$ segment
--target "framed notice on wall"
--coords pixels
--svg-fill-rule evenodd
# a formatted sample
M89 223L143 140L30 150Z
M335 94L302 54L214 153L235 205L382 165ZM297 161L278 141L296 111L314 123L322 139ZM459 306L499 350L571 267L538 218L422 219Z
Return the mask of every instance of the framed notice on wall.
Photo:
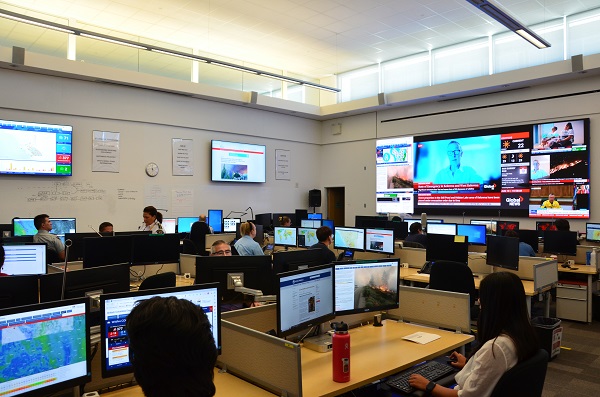
M290 180L291 160L291 151L287 150L280 149L276 149L276 180Z

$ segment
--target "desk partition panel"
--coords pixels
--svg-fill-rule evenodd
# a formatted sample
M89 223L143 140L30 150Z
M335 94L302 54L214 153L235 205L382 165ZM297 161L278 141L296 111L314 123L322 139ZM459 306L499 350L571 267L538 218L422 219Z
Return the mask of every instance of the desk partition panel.
M250 308L231 311L222 313L222 318L230 322L246 327L250 328L259 332L265 332L272 329L276 329L277 325L277 316L276 305L272 304L273 305L266 305Z
M410 267L418 268L422 267L426 260L426 250L421 248L413 248L405 247L399 250L400 263L409 263Z
M540 292L546 287L554 286L558 281L558 270L557 261L552 260L541 263L537 263L533 265L534 277L534 290Z
M404 286L399 286L400 304L400 308L389 310L388 313L391 317L404 321L448 329L466 333L470 333L470 298L468 294Z

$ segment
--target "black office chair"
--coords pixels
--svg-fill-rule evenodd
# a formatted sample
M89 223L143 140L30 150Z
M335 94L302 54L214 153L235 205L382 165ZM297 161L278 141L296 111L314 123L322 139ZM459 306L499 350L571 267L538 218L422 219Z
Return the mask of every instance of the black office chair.
M402 244L403 247L418 248L420 248L425 249L426 247L422 244L417 242L409 241L403 241Z
M47 248L46 249L46 260L47 264L57 263L62 262L56 251Z
M465 263L450 261L441 261L434 261L431 267L429 287L434 289L453 292L468 293L470 297L471 317L472 320L477 319L479 312L479 307L474 305L477 299L477 292L475 288L475 284L473 274L471 270Z
M192 240L188 239L183 239L182 242L182 253L185 254L198 255L199 251L197 246L196 245Z
M510 369L501 377L492 392L491 397L503 397L507 396L516 397L541 397L542 393L547 369L548 359L548 354L546 350L540 349L534 356Z
M210 229L208 225L204 222L194 222L191 227L189 238L195 245L197 249L197 254L205 256L207 255L205 247L206 247L206 235L210 233Z
M176 285L176 276L174 272L166 272L162 273L148 277L139 285L139 290L144 290L160 288L175 287Z

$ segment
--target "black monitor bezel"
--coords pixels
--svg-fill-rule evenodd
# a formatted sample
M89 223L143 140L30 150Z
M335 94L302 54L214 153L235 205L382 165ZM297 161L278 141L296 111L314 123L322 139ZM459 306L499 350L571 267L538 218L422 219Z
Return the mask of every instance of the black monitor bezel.
M0 307L3 310L13 307L24 306L36 304L39 302L39 298L38 275L16 275L18 276L0 277L0 284L7 284L0 287L0 297L7 296L12 298L16 295L19 299L17 303L3 308Z
M3 243L1 244L5 247L10 246L42 246L46 247L46 249L43 250L44 254L43 267L44 268L43 272L39 273L23 274L17 274L15 275L42 275L47 273L47 250L47 246L45 243L23 242L10 242L8 243ZM5 254L6 256L6 248L5 250ZM15 274L13 274L10 276L14 276ZM6 257L5 256L5 261L6 261Z
M399 286L396 291L396 304L385 305L374 307L356 308L349 310L342 310L336 311L336 316L343 315L358 314L368 312L373 312L399 308ZM334 262L334 274L338 266L343 266L351 264L374 263L397 262L397 281L399 285L400 279L400 258L384 258L386 259L368 260L352 260L348 261ZM337 290L334 283L334 297L335 299ZM334 307L337 307L334 300ZM334 278L337 280L337 277Z
M343 226L340 226L336 227L336 231L333 232L334 240L334 249L341 249L343 250L350 249L354 251L360 251L360 252L364 251L365 243L365 230L364 228L360 228ZM335 233L336 233L338 229L345 229L362 230L363 234L363 237L362 248L359 249L357 248L343 246L338 244L338 239L335 238Z
M377 253L381 254L390 255L394 255L395 253L395 238L394 233L395 233L394 229L384 228L365 228L364 237L365 235L364 247L364 251L367 252ZM390 251L382 251L373 249L369 249L367 246L367 238L368 230L374 230L387 231L392 233L392 250Z
M95 267L126 263L131 265L132 255L133 237L137 235L122 234L124 235L119 235L104 237L89 237L83 239L84 248L83 253L83 268L85 269ZM104 249L100 249L99 251L110 255L106 258L111 257L107 261L99 260L106 257L101 258L93 251L98 251L91 249L95 243L106 244ZM106 246L112 246L118 248L108 250ZM115 252L119 252L117 258L113 260ZM148 233L144 233L146 236Z
M479 227L483 227L485 231L484 236L484 241L483 243L479 242L469 241L469 245L474 245L485 246L487 242L487 226L485 225L478 224L474 224L468 223L470 224L457 224L456 229L456 231L457 235L461 235L459 232L459 227L462 226L467 226L469 227L474 226Z
M468 237L464 236L454 236L450 235L429 233L427 236L426 260L433 262L442 260L446 260L468 264ZM434 252L437 252L443 244L457 244L464 245L464 252L460 252L461 256L459 258L455 257L443 257L439 258L434 256ZM456 241L460 239L464 241Z
M589 236L588 229L589 231L588 225L598 225L599 230L600 228L600 223L588 222L586 222L586 241L595 242L600 242L600 239L596 240L592 239L589 238Z
M274 275L291 271L299 270L297 266L299 262L303 263L307 263L308 268L319 266L322 264L322 256L321 249L317 248L311 249L298 250L280 251L272 253L272 266ZM297 268L294 269L290 269L290 263Z
M138 236L133 236L132 240L131 259L131 266L141 265L160 264L179 263L180 255L181 251L179 233L167 233L165 234L154 234ZM161 248L158 244L149 244L149 242L158 243L170 243L172 251L170 257L166 256L161 257L162 253L158 253L157 256L152 257L148 257L146 250L149 246L157 249ZM165 248L164 244L162 248Z
M213 233L222 233L223 229L223 210L221 209L208 209L207 214L207 224L211 227L213 228ZM219 225L219 229L215 229L214 225L211 222L210 217L211 212L219 212L220 214L220 218L219 216L220 221L218 223Z
M511 270L518 271L519 266L519 239L515 237L509 237L498 235L490 235L487 240L486 251L486 264L493 266ZM503 253L502 258L499 256L492 256L490 259L490 252L494 255L496 246L495 247L496 241L500 243L502 249L498 250L499 253ZM492 245L492 249L490 249L490 244ZM512 247L508 245L512 245Z
M298 232L297 227L291 226L286 227L282 226L274 226L273 231L274 235L273 240L273 242L275 246L286 247L297 247L297 238ZM295 234L294 243L292 244L282 244L277 242L275 237L277 232L277 229L282 229L280 228L287 229L293 229Z
M575 256L577 253L577 247L578 243L577 236L577 231L554 230L556 231L545 231L544 235L543 252L546 253L558 255L562 255ZM568 242L567 239L571 239L571 247L575 249L566 253L566 249L559 249L555 247L563 248L566 243ZM564 245L562 246L556 242L559 242Z
M486 232L488 235L497 233L497 220L487 219L471 219L469 223L474 224L473 222L483 222L490 223L490 233L487 233L487 225L486 228ZM474 223L477 224L482 224L480 223Z
M536 230L524 229L520 229L518 233L519 237L519 241L527 244L532 247L535 253L539 253L539 232ZM535 242L533 238L533 237L535 234ZM534 243L533 245L530 243Z
M300 235L299 230L302 229L307 229L314 230L316 234L316 230L319 228L309 227L303 227L301 226L296 228L296 246L300 248L310 248L310 245L300 245L299 237Z

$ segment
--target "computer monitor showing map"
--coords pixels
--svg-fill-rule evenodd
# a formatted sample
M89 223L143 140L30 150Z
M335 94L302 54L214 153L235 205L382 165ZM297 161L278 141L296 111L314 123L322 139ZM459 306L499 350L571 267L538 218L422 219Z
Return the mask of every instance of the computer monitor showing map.
M0 396L35 396L50 395L55 392L91 381L91 365L89 335L89 324L87 323L88 299L73 299L0 310L0 331L2 335L2 350L3 363L1 367Z
M398 288L400 273L399 258L372 261L348 261L335 264L335 307L336 315L354 314L369 311L380 311L399 307L399 299Z
M46 274L46 244L42 243L30 243L28 244L10 244L4 245L5 255L4 265L2 267L2 272L11 275L23 275Z
M241 223L241 218L223 218L223 232L226 233L235 233L237 225Z
M395 253L394 236L394 230L386 229L371 229L367 228L365 231L365 249L366 251L379 253L391 255Z
M64 235L67 233L76 233L76 218L49 218L52 223L52 228L51 233L57 235L64 244ZM33 218L13 218L13 236L32 235L37 234L37 230L35 227Z
M600 242L600 223L586 223L586 239L587 241Z
M361 251L364 250L365 234L365 229L354 228L348 227L339 227L339 226L335 228L334 235L334 248L339 249L349 249Z
M297 243L297 229L294 227L274 227L274 241L275 245L291 247L295 247Z
M297 229L297 247L310 247L313 245L318 243L318 239L316 235L316 228L301 227Z
M188 300L203 309L208 318L213 336L218 352L221 352L220 301L217 283L211 283L188 286L101 295L101 340L102 350L101 365L103 378L126 374L134 372L129 357L129 341L125 327L127 316L138 302L157 296L164 297L174 297ZM168 335L165 335L165 343L168 343Z

